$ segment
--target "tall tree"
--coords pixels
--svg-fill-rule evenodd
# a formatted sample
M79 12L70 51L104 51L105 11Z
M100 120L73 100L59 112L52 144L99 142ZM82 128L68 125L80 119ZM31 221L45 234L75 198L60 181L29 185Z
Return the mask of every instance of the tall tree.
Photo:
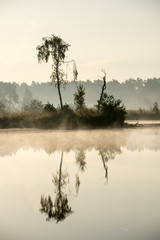
M62 68L63 63L64 63L66 51L68 50L68 47L71 46L59 37L54 35L51 36L53 37L43 38L42 37L42 41L43 41L41 45L37 46L38 55L37 55L39 64L42 61L48 62L50 56L51 56L53 63L52 67L53 71L51 75L52 82L53 81L55 81L57 85L61 109L63 109L63 105L60 87L61 83L64 83L64 72ZM77 78L77 72L78 71L74 70L75 75Z

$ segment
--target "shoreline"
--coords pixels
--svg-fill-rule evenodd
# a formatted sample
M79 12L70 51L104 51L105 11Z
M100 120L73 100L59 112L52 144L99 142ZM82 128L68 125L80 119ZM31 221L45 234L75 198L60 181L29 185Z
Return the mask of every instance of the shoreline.
M98 128L89 128L85 127L79 128L75 128L71 129L66 127L52 128L39 128L31 127L25 128L27 127L17 128L0 128L0 133L5 132L30 132L35 131L33 132L46 131L86 131L84 130L88 131L105 130L127 129L141 129L152 128L156 128L160 127L160 121L157 123L153 121L149 123L148 121L148 124L146 119L145 123L140 123L135 121L133 121L137 123L133 123L125 121L123 126L113 126Z

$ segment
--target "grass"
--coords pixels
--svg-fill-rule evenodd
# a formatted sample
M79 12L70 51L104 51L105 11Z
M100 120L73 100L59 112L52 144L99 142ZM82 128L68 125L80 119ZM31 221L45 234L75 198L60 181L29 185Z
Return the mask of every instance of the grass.
M11 113L0 114L0 129L15 128L27 128L50 129L84 129L101 128L123 126L124 120L126 119L115 119L114 121L112 115L103 114L99 112L94 109L87 109L82 113L78 113L71 109L69 109L65 111L58 110L54 112L47 112L43 110L28 111ZM128 110L127 113L126 120L160 120L160 112L156 113L150 110Z
M42 110L27 111L19 112L12 113L0 114L0 129L15 128L28 128L51 129L80 129L101 128L123 126L125 118L119 118L119 115L115 116L112 115L112 112L103 114L105 113L99 112L93 108L90 109L86 108L82 113L78 113L70 108L63 111L59 109L53 112L49 112ZM160 112L155 112L152 110L145 110L140 109L140 110L127 110L126 120L160 120Z
M152 110L138 109L140 110L127 110L126 120L160 120L160 112L155 112Z
M1 129L12 128L28 128L51 129L71 129L100 128L104 128L110 126L118 126L123 125L124 119L117 119L113 121L111 119L112 116L106 115L108 114L103 114L98 112L93 109L88 109L82 113L81 114L74 111L74 110L69 109L66 111L57 110L56 112L47 112L43 110L29 111L13 113L3 114L0 115L0 127Z

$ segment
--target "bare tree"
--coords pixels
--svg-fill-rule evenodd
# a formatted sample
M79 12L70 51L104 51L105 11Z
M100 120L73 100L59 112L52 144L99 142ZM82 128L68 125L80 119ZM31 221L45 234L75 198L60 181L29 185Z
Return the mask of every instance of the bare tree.
M102 100L104 92L104 91L106 88L106 73L104 69L102 71L104 75L103 78L103 84L101 92L100 99L98 102L98 109L99 111L100 107Z

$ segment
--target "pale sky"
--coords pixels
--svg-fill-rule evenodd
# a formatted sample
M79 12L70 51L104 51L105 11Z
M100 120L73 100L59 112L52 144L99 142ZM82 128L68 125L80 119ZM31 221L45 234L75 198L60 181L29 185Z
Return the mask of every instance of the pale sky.
M51 63L47 63L38 64L36 46L42 43L42 37L49 37L53 34L60 37L71 45L67 54L67 59L75 59L76 61L79 74L78 80L95 80L102 76L101 69L106 70L108 80L116 79L121 82L127 79L139 77L143 79L156 77L160 77L160 0L0 0L0 81L22 82L31 83L32 81L41 82L45 82L50 81L51 67Z

